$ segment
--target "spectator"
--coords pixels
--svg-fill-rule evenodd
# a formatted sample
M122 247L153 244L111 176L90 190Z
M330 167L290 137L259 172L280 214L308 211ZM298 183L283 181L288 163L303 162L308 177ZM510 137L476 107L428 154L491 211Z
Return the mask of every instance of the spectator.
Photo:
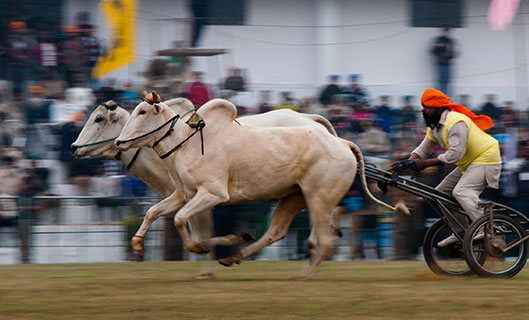
M56 70L58 63L58 57L57 48L53 40L53 36L52 32L48 31L41 31L37 42L31 49L31 54L36 63L38 70L38 74L37 78L42 80L44 76L52 70Z
M300 112L300 108L297 104L295 100L292 96L292 92L286 91L284 91L280 93L281 99L280 103L274 106L273 108L274 110L283 109L289 109Z
M46 98L51 99L58 99L64 96L64 92L67 84L64 80L60 79L57 69L45 69L44 72L43 79L41 82L41 84L44 88L46 94Z
M520 141L518 145L518 158L511 162L512 166L510 170L515 172L516 188L516 194L512 203L514 208L519 211L525 214L525 215L529 215L529 141L525 140L526 141Z
M81 57L82 59L82 67L81 71L84 76L84 81L86 81L89 85L91 87L93 80L91 74L94 66L100 55L102 50L100 42L97 38L93 36L93 26L89 24L82 24L80 27Z
M88 185L88 195L96 197L115 197L120 196L122 192L120 176L105 175L105 167L103 163L99 163L96 168L95 174L89 178ZM112 207L119 206L120 202L113 198L102 198L96 199L96 203L99 209L100 215L100 221L108 222L118 220L113 217Z
M379 155L388 155L391 151L392 146L389 138L388 134L384 131L372 120L365 120L361 123L364 130L360 135L358 139L358 143L362 151L372 154Z
M374 119L374 115L371 111L367 101L364 98L356 103L353 107L353 111L350 116L351 124L351 129L354 134L362 133L363 129L361 125L362 121Z
M184 91L187 98L194 104L196 108L198 108L207 102L213 97L210 86L203 82L203 73L201 72L195 71L191 73L192 82L186 86Z
M260 101L258 102L257 111L259 113L264 113L270 111L272 108L271 95L271 91L269 90L262 90L260 93Z
M401 111L401 116L402 122L403 124L409 122L413 123L417 123L417 116L418 112L416 108L413 103L415 97L407 95L409 96L404 96L402 100L403 104Z
M7 123L8 118L8 114L6 112L0 111L0 156L3 151L6 148L10 147L12 144L13 139L12 134L9 127Z
M451 73L451 60L456 57L457 53L456 46L456 41L450 37L451 32L451 28L447 27L443 27L441 33L441 35L435 38L431 49L431 53L434 57L438 80L437 89L448 95L451 93L450 87Z
M227 90L231 90L237 93L242 91L246 91L246 85L245 80L242 73L242 70L238 68L232 68L229 70L229 74L224 83L224 89Z
M77 114L86 114L94 104L96 102L96 98L92 89L87 87L86 87L84 79L82 74L78 73L72 75L72 86L65 91L65 98L66 102L70 104L73 108L72 113Z
M304 97L300 102L300 109L302 113L318 114L322 115L326 115L327 110L320 105L316 100L315 98L311 97Z
M332 75L330 76L329 77L330 83L325 86L320 95L318 99L321 104L326 107L333 102L333 96L342 93L340 87L338 86L339 76L337 75Z
M349 102L351 106L355 105L357 103L361 100L367 99L367 93L365 90L365 88L360 85L360 75L358 74L351 74L349 77L349 84L343 88L343 93L345 93L349 95Z
M393 123L394 119L394 111L390 104L390 97L386 95L382 95L380 98L380 105L376 106L374 111L376 115L376 120L379 124L382 130L388 133L391 133L391 127Z
M60 56L59 54L59 61L61 68L61 72L65 80L71 85L73 78L75 74L79 73L82 66L82 49L81 40L79 36L79 30L78 26L68 26L63 29L65 29L66 39L59 47Z
M23 106L24 112L28 126L26 129L26 142L24 146L24 149L26 157L46 158L49 147L53 144L51 140L51 133L46 125L49 121L50 109L50 102L45 97L44 87L38 86L30 86L28 89L30 96L25 102Z
M494 122L496 122L500 120L501 110L496 104L495 99L496 101L496 95L492 94L487 94L486 97L486 102L481 106L480 110L480 114L483 114L488 116L491 117Z
M29 40L25 37L26 29L26 22L14 21L8 24L11 32L8 38L8 42L7 53L9 61L8 64L9 71L8 72L8 80L12 81L13 93L16 94L21 94L25 88L24 82L27 78L28 69L27 69L31 45Z
M23 107L25 116L26 123L31 125L38 123L45 123L49 122L49 108L50 102L45 98L45 94L43 86L31 86L28 88L29 98L25 102Z
M472 110L474 110L471 103L471 96L468 94L460 94L458 97L459 104L463 105L469 109ZM479 113L480 112L476 110L476 112L477 112Z
M3 181L0 185L0 196L16 196L17 192L19 191L24 179L25 175L24 171L18 168L17 160L9 156L3 156L2 161L3 166L0 169L0 181ZM17 204L15 199L0 199L0 226L12 226L16 225L17 211Z
M348 96L343 94L338 94L333 97L333 103L327 106L327 113L328 119L331 123L340 137L351 139L351 119L350 121L352 111L348 104Z
M500 119L502 124L504 128L509 129L515 129L518 125L518 121L516 112L514 106L514 102L512 101L505 101L503 106L500 108L501 112Z
M18 198L17 208L18 206L17 230L20 240L21 258L21 262L25 264L30 262L30 248L32 241L32 227L37 222L38 218L37 212L39 208L34 198L37 193L32 176L25 176L21 182L20 189L17 193Z

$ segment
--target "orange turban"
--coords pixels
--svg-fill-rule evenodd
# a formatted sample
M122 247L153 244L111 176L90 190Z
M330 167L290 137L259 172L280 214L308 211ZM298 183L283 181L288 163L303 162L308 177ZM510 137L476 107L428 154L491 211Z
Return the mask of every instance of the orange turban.
M429 88L425 90L421 98L421 104L425 107L446 107L453 111L461 113L465 115L471 119L479 128L485 131L491 128L494 124L489 116L483 115L477 115L475 114L464 106L463 105L451 103L451 98L447 97L445 94L438 90Z

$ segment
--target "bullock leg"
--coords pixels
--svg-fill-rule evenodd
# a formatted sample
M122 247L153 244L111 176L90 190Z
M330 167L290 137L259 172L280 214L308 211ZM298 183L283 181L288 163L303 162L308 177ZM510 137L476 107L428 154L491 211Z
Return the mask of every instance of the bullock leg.
M343 234L340 229L340 220L342 212L344 208L342 207L335 207L332 211L331 227L336 236L340 238L344 235ZM307 241L307 247L308 251L309 261L310 262L316 253L317 241L317 237L314 228L312 228L309 237Z
M213 233L213 222L211 210L206 210L191 216L188 221L189 226L193 240L197 242L197 246L205 246L208 248L212 248L217 245L232 246L247 242L254 239L248 234L244 233L240 235L228 235L224 237L212 237ZM214 259L214 251L210 251L204 254L204 263L199 273L196 277L196 279L213 279L212 262Z
M213 233L213 223L212 214L211 210L207 210L190 217L188 221L189 227L193 236L196 241L203 241L212 237ZM215 259L214 252L210 252L203 255L205 260L199 273L196 277L198 279L213 279L212 265L212 261Z
M144 249L144 238L147 231L153 222L161 216L168 214L173 213L177 211L185 204L184 200L178 192L174 192L174 193L158 203L154 205L149 209L145 215L144 219L141 226L133 237L131 241L134 253L137 255L139 261L143 261Z
M309 264L301 275L301 278L311 278L316 266L320 264L325 259L332 254L336 241L338 237L332 225L332 207L326 207L322 201L307 200L309 208L310 219L311 219L313 226L312 230L316 239L316 245L309 260Z
M332 208L324 208L322 205L317 207L313 204L309 204L309 208L310 218L313 225L312 229L315 235L316 241L316 246L309 260L309 264L301 275L301 278L310 278L314 272L315 268L325 259L332 254L337 237L336 233L332 227L331 220L331 212Z
M222 259L219 260L219 263L225 266L230 266L235 263L239 264L244 259L254 254L265 247L285 237L289 226L294 218L300 211L306 207L304 198L302 192L298 192L281 199L280 200L273 214L271 222L269 227L265 234L257 241L241 250L233 256Z
M196 242L192 240L186 227L186 223L189 218L204 210L208 210L221 203L225 202L229 199L229 195L226 193L219 192L220 195L214 194L205 189L199 189L193 198L182 207L179 212L175 215L174 220L175 227L177 228L184 243L184 247L190 252L199 254L208 253L211 249L204 243Z

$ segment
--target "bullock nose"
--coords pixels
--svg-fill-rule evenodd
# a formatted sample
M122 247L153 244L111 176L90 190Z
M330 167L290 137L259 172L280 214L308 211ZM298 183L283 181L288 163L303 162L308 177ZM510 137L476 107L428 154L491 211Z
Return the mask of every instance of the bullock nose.
M118 149L119 147L119 146L122 142L120 140L116 140L115 139L114 144Z
M70 148L71 153L74 154L75 154L76 151L79 147L73 144L72 144Z

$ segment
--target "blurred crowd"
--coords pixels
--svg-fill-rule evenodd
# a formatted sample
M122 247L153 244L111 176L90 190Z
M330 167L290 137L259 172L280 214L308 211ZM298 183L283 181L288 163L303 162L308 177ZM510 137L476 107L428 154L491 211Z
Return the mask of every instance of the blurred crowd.
M97 59L104 51L102 43L93 36L93 27L88 24L52 28L36 24L30 28L24 21L10 21L6 26L9 30L0 42L0 196L18 196L18 203L13 199L0 200L0 225L14 225L19 220L43 219L38 215L47 204L30 200L35 195L61 195L61 191L53 186L65 184L74 186L76 195L136 197L151 194L150 190L118 161L100 158L76 159L70 154L70 145L75 141L89 114L99 104L112 99L130 111L138 102L144 89L152 89L152 78L159 76L153 64L145 75L145 86L129 81L120 82L112 79L101 81L91 78L91 72ZM233 67L226 71L227 76L214 84L205 83L203 72L196 71L186 72L179 70L183 78L178 87L170 87L163 99L185 96L198 108L210 99L218 97L230 100L237 106L239 115L258 113L285 108L301 112L321 114L329 119L340 136L355 141L366 155L368 162L373 162L385 170L389 162L388 158L399 159L407 158L410 152L424 137L425 130L420 107L415 96L371 96L367 87L363 86L360 74L349 74L343 82L339 75L329 76L329 82L312 96L299 98L289 91L275 92L268 90L251 92L247 70ZM489 132L500 142L504 164L500 190L483 194L486 198L510 205L524 213L529 213L529 125L528 108L511 101L502 102L495 94L489 94L479 103L471 105L472 97L465 95L454 97L453 101L465 105L476 113L489 115L496 124ZM415 201L416 214L409 217L395 216L395 238L396 258L406 259L416 255L424 229L424 221L431 211L424 209L422 203ZM354 184L343 202L344 211L360 213L353 223L357 229L372 229L376 227L373 218L379 209L367 202L360 187ZM427 169L414 177L434 187L451 168L440 167ZM391 203L408 195L394 191L385 195ZM308 228L308 217L303 213L293 223ZM101 207L121 205L111 200L100 200L97 204ZM354 257L363 257L361 241L357 241ZM305 253L301 250L297 253L299 257Z

